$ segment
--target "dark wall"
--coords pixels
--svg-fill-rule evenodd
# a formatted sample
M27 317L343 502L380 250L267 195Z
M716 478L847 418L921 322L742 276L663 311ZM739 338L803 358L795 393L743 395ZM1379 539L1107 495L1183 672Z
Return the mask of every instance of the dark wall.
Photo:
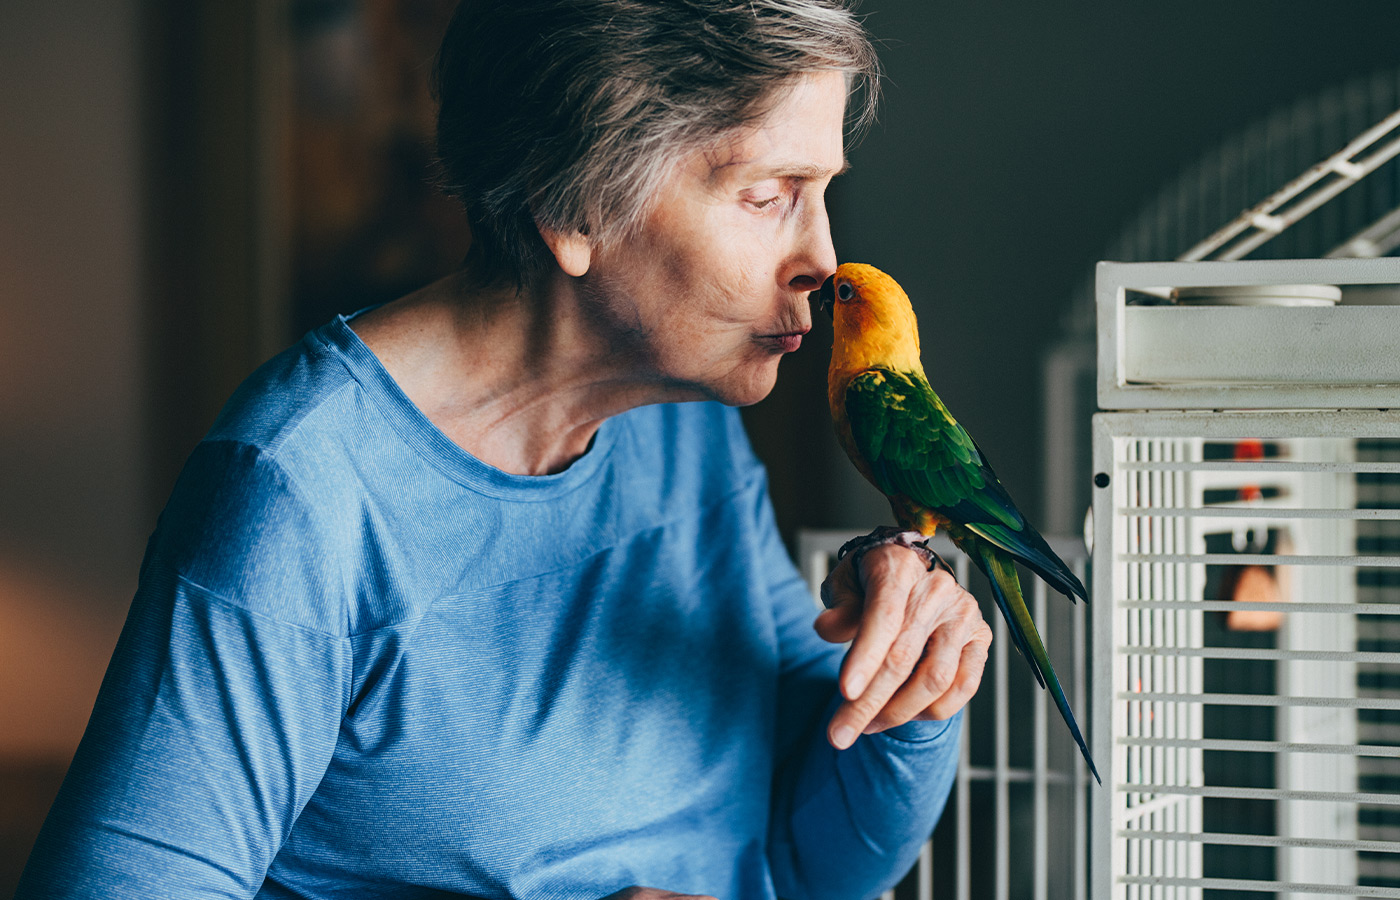
M1218 142L1282 105L1353 78L1400 66L1400 3L1372 0L1325 3L1288 0L1181 0L1175 2L866 0L867 24L880 41L889 79L880 125L849 155L854 169L833 185L830 198L838 257L873 264L895 276L915 299L929 380L991 458L1004 483L1028 513L1041 520L1041 358L1056 338L1070 292L1089 272L1118 228L1163 184ZM787 361L776 394L747 414L760 452L769 462L782 524L867 527L889 516L887 508L850 474L824 422L822 387L829 335L815 332L796 357ZM1240 210L1221 210L1221 225Z

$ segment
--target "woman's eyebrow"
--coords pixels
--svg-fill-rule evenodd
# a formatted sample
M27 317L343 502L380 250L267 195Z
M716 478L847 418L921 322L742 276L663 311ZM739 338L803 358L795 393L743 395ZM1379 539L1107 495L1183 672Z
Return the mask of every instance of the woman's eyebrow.
M717 178L728 171L740 167L752 167L751 175L762 178L795 178L805 180L815 180L842 175L850 169L850 162L843 157L840 166L834 169L830 167L805 161L777 161L770 163L763 163L753 160L734 160L725 162L714 168L711 178Z
M798 178L813 180L838 176L849 170L850 166L849 161L843 157L840 166L835 169L822 165L809 163L779 163L766 167L761 171L772 176Z

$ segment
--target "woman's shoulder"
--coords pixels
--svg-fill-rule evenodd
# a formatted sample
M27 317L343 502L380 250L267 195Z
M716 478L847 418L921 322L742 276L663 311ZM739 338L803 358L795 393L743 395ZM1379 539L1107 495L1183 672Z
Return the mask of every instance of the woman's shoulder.
M344 609L286 604L284 600L342 595L344 572L356 551L356 527L367 487L352 457L376 456L374 428L364 428L363 404L354 379L313 334L261 366L233 394L210 431L188 458L162 512L148 552L148 562L234 604L257 610L268 602L278 606L291 622L334 633L344 628Z
M263 363L238 386L223 407L206 437L210 441L233 441L275 450L317 414L355 388L355 379L335 348L324 336L328 326L306 334L300 341Z

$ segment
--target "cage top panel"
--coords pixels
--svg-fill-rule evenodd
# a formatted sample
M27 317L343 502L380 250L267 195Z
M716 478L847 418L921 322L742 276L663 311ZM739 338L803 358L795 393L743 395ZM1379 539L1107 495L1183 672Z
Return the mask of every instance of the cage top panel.
M1170 263L1100 263L1098 269L1098 396L1101 409L1386 409L1400 407L1400 258ZM1218 303L1212 303L1210 288L1219 288Z

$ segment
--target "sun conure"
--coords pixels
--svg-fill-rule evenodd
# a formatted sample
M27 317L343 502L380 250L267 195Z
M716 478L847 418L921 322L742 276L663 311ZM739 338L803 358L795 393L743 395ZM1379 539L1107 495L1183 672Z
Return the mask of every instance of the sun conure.
M869 265L846 263L814 293L821 307L833 316L834 340L828 379L829 404L839 441L861 474L886 495L901 530L881 529L853 543L858 554L875 544L892 541L924 550L941 563L923 544L940 527L987 577L1016 647L1027 660L1041 685L1047 687L1096 779L1097 770L1024 601L1015 565L1018 561L1066 596L1087 598L1084 586L1017 509L974 441L955 420L928 383L921 361L916 318L906 292L888 275Z

